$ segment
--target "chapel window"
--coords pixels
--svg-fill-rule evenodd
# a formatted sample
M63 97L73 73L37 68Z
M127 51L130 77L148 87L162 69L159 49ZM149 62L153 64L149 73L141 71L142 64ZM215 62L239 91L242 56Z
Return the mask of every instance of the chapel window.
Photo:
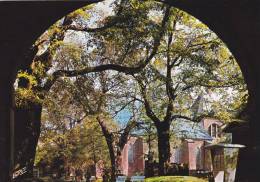
M208 129L208 132L211 137L215 138L219 137L219 126L218 125L214 123L215 124L211 124Z

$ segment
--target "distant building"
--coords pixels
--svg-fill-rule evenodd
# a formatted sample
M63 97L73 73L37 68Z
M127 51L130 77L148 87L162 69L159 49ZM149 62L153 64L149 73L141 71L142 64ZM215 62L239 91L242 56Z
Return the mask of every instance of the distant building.
M225 134L230 141L231 136L223 133L221 131L222 122L216 119L210 118L204 118L198 123L188 122L183 120L173 121L172 128L174 134L181 140L181 144L177 147L171 149L171 154L170 163L183 164L189 165L188 166L190 173L199 170L212 171L212 164L211 160L210 153L205 147L206 145L218 140ZM122 159L120 169L121 173L127 176L130 176L138 174L143 174L145 166L145 157L148 153L148 149L146 144L141 137L130 137L122 152Z
M174 121L173 126L173 131L177 137L181 139L181 145L176 148L172 149L171 154L172 152L171 160L170 158L171 163L182 164L187 164L190 172L191 173L198 170L204 170L209 171L212 169L211 162L210 153L207 149L203 148L210 143L219 139L223 135L221 131L222 122L216 119L210 118L204 118L198 123L194 123L183 121Z
M145 150L144 148L143 139L139 137L130 137L129 141L127 143L124 147L122 154L121 166L120 167L121 173L127 176L132 176L136 174L144 173L145 162L144 155Z

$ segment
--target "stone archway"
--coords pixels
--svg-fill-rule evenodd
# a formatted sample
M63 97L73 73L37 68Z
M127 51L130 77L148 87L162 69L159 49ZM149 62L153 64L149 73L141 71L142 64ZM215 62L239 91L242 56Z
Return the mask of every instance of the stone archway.
M1 27L0 32L1 49L0 59L1 57L0 87L0 167L0 181L8 181L9 170L10 166L12 146L11 139L14 134L12 128L13 122L12 105L12 86L18 68L25 67L31 63L27 53L30 47L39 35L43 32L59 18L73 10L93 2L97 2L97 0L89 0L84 2L14 2L0 2L0 9ZM260 135L260 123L257 121L260 116L260 108L258 107L260 103L260 90L259 86L260 82L260 73L258 69L260 65L258 58L260 36L260 4L259 0L216 0L209 2L205 0L196 1L192 0L164 0L164 2L181 9L189 13L199 19L211 28L228 46L231 51L238 61L248 86L250 96L247 111L249 117L251 128L251 146L252 150L251 169L252 180L257 178L260 174L257 174L255 164L260 161L259 157Z

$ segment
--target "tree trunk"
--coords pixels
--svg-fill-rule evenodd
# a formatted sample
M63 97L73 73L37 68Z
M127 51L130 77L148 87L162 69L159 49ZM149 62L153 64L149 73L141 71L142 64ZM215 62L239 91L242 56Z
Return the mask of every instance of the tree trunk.
M108 146L110 158L111 164L111 181L115 181L116 179L116 168L117 170L116 165L116 159L114 150L113 143L112 144L109 140L109 136L108 139L106 136L106 141Z
M170 122L164 121L157 125L158 146L159 158L159 175L164 175L166 174L167 166L166 168L168 161L169 163L170 155Z
M123 174L122 165L122 151L124 150L119 148L116 153L116 167L117 173L122 174Z
M102 132L105 138L109 151L111 166L111 181L116 181L116 160L115 151L113 145L114 142L112 133L110 133L107 127L104 122L101 118L97 117L98 122L102 130Z

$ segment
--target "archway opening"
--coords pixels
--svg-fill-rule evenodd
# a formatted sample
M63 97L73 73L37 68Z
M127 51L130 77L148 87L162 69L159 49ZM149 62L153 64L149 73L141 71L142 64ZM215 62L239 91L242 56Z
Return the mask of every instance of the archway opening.
M32 151L30 158L22 162L27 165L33 165L36 146L40 132L41 117L42 111L47 112L47 118L44 124L45 128L52 128L47 132L52 132L50 148L54 142L64 142L62 137L54 138L60 134L65 137L61 130L68 130L69 134L75 126L81 131L85 119L98 124L108 146L111 163L111 170L115 173L122 173L124 165L124 148L130 138L130 134L139 137L143 135L150 140L153 134L157 136L157 149L160 169L158 174L163 175L167 173L166 165L169 161L171 152L171 136L179 132L174 131L179 122L187 123L188 130L181 128L182 132L181 140L190 131L188 125L198 123L205 117L211 117L218 118L224 121L231 121L236 118L246 102L247 92L243 77L235 60L222 41L218 39L216 35L200 22L186 13L159 3L151 2L124 1L116 2L106 1L113 6L103 5L108 14L99 13L94 7L85 7L74 12L60 20L41 36L35 45L39 50L30 68L23 70L18 74L17 93L18 114L22 115L26 121L18 123L17 127L29 127L27 139L22 138L17 149L22 149L17 161L22 160L25 151ZM55 128L58 132L53 135ZM43 154L42 160L47 159ZM60 118L62 122L57 122ZM131 146L128 151L132 151Z

